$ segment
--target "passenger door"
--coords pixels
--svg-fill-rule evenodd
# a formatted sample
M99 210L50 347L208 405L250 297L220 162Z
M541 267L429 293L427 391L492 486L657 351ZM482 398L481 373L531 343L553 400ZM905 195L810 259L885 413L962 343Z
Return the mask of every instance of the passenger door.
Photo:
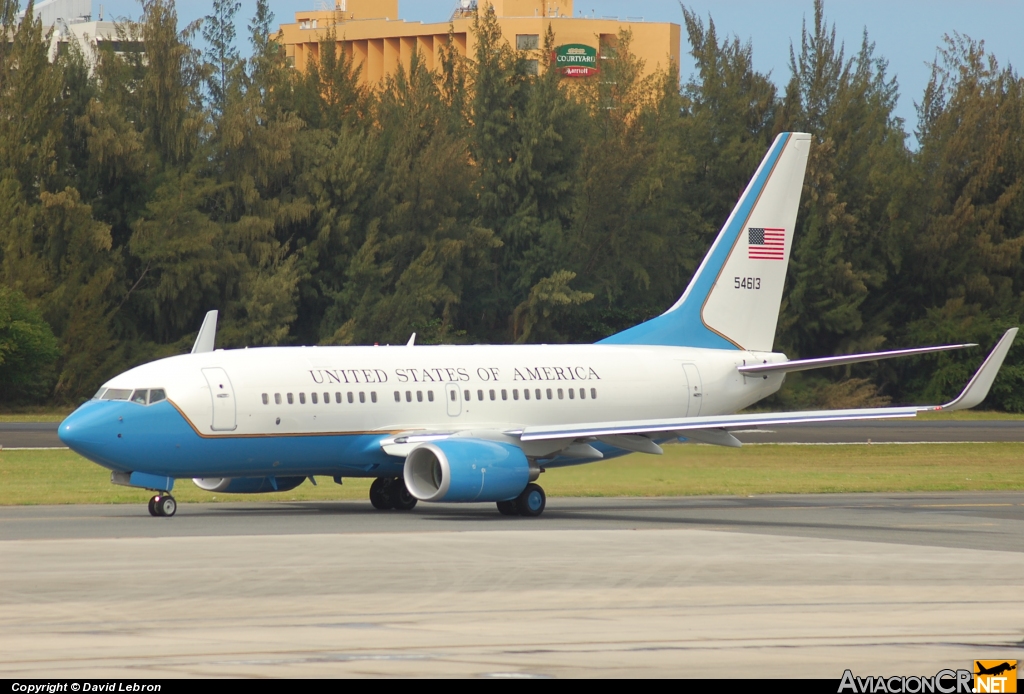
M236 427L236 404L232 385L225 370L221 368L211 368L202 368L203 374L209 386L212 400L212 419L211 430L216 431L233 431Z
M687 385L687 416L692 417L699 416L702 404L702 385L700 375L696 365L692 364L682 364L685 378Z

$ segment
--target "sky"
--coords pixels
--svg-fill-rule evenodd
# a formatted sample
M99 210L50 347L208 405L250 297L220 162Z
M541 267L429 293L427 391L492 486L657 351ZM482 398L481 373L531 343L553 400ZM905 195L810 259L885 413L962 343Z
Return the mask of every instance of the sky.
M897 76L901 95L896 114L905 119L907 130L912 133L917 121L915 101L919 101L929 78L931 64L944 35L958 32L985 42L986 50L1003 65L1024 66L1024 42L1020 38L1024 20L1024 0L825 0L825 19L836 27L837 37L845 43L849 52L859 50L864 29L876 46L876 55L889 61L889 74ZM791 44L798 47L802 22L813 22L813 0L686 0L685 6L714 21L720 37L733 36L752 43L755 69L770 74L777 85L783 86L789 78L789 53ZM681 8L676 0L575 0L576 15L642 17L648 21L683 23ZM399 0L400 17L408 21L438 22L448 20L457 0ZM293 23L294 12L320 6L324 0L270 0L278 23ZM211 0L177 0L181 25L210 13ZM139 15L139 4L134 0L104 0L104 17ZM245 37L245 25L254 12L255 0L243 0L239 16L239 37ZM684 30L681 71L685 79L693 70Z

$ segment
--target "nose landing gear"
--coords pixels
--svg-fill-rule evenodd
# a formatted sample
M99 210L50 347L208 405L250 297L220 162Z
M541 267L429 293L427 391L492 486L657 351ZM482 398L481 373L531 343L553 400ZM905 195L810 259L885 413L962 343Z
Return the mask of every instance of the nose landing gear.
M410 494L403 479L399 477L393 478L377 478L371 485L369 493L370 502L377 510L386 510L393 509L403 511L413 510L417 503L417 499Z
M155 517L171 517L175 515L176 511L176 502L174 498L168 494L159 494L151 498L148 505L149 514Z

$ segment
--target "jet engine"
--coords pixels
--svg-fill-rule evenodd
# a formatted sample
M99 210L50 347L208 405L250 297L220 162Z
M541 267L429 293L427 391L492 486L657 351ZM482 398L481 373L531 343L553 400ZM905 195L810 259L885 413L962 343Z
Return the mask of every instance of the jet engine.
M297 487L306 480L306 476L289 476L287 477L251 477L229 478L193 478L193 482L200 488L207 491L229 494L243 494L288 491Z
M404 478L407 489L417 499L430 502L494 502L515 499L540 470L531 465L523 451L515 445L478 439L453 438L419 445L408 454L404 469Z

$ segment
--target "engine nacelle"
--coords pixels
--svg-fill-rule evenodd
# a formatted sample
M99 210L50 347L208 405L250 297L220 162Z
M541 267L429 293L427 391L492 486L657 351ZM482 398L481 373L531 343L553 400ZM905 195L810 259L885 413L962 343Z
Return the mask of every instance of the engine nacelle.
M207 491L229 494L244 494L289 491L299 486L306 480L306 476L289 476L271 478L265 477L215 478L193 478L194 485Z
M531 466L524 452L515 445L478 439L454 438L419 445L408 454L404 469L404 478L408 491L418 499L430 502L493 502L513 499L525 489L531 478Z

